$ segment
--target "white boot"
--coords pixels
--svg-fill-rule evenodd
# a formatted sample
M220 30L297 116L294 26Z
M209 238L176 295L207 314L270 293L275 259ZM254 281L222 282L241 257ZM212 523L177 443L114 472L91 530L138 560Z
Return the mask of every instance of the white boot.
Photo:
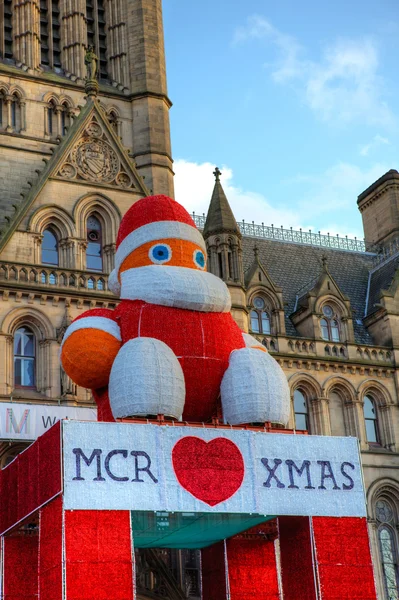
M272 422L286 425L289 419L290 409L290 392L286 377L280 366L270 355L267 351L262 351L253 346L233 351L230 356L229 366L224 375L221 386L221 396L224 422L233 425L248 423L255 423Z
M185 383L183 371L173 351L163 342L153 338L140 337L129 341L123 345L114 361L110 375L109 388L109 395L112 412L115 418L121 418L131 416L141 416L163 414L180 420L183 412L185 400Z

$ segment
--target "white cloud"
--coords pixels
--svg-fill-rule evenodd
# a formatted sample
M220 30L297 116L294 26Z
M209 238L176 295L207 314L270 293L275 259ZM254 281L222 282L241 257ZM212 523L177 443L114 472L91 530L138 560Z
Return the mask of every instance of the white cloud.
M364 145L360 147L360 155L363 156L368 156L371 150L373 150L377 148L382 145L390 145L390 141L386 138L377 134L373 138L369 143Z
M234 186L232 169L223 166L221 180L225 192L237 221L241 220L279 227L299 229L318 231L325 233L344 235L361 238L363 235L360 218L357 213L356 200L358 195L389 169L386 165L376 164L364 170L357 166L347 163L339 163L327 169L322 175L302 174L281 183L287 191L291 186L296 193L287 193L287 197L297 197L296 205L283 205L273 201L262 194ZM214 185L214 165L208 162L200 163L179 159L174 162L175 178L175 198L190 212L202 215L207 213Z
M338 40L330 46L322 50L320 60L316 61L305 58L306 50L294 37L278 30L266 19L258 15L249 16L246 26L239 28L235 33L233 43L237 44L252 40L264 40L275 48L275 61L264 65L270 70L273 80L280 84L294 84L296 88L312 111L323 121L335 124L346 124L353 121L358 121L388 126L394 122L393 115L383 98L384 83L379 73L378 49L374 40L367 38L356 40Z
M227 167L221 167L222 174L221 181L230 205L237 221L244 220L248 222L254 221L259 224L263 222L267 225L286 226L290 225L298 229L303 222L298 212L287 207L273 207L265 196L256 192L241 189L233 184L233 174L231 169ZM175 180L175 198L189 211L198 214L207 214L215 181L213 176L214 166L210 163L197 163L179 159L174 162Z

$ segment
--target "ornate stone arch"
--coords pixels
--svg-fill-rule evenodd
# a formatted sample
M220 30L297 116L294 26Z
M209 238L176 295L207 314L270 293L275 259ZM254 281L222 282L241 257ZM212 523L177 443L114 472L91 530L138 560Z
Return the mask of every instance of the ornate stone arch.
M73 212L77 230L77 235L81 240L83 244L86 244L86 230L88 217L93 214L99 219L102 227L102 241L104 261L103 271L108 273L113 269L114 263L115 244L118 230L121 219L121 214L118 208L112 200L105 195L100 193L89 193L80 198L76 203ZM82 245L81 265L85 269L85 260L83 254L84 247Z
M327 398L328 404L330 424L330 432L336 435L342 427L342 423L340 420L342 417L344 430L340 431L340 435L360 436L360 429L358 421L356 403L358 398L357 393L355 388L348 380L341 376L335 376L333 375L325 380L322 386L322 395ZM334 402L333 393L339 397L341 414L334 408Z
M307 373L300 372L292 375L288 380L291 398L291 422L295 427L294 395L296 390L299 390L305 398L307 406L310 428L311 433L323 433L319 419L319 411L318 406L321 396L321 388L319 382L312 376Z
M109 106L105 108L107 118L110 124L114 129L115 133L119 136L121 135L121 117L119 109L113 105Z
M52 91L50 91L43 95L42 100L45 104L49 104L51 100L52 101L53 101L55 105L59 105L60 103L60 99L59 95Z
M9 89L9 94L12 95L16 95L20 101L25 99L26 97L24 90L19 86L17 85L12 85Z
M0 326L1 330L6 336L6 346L4 354L5 379L11 393L14 387L14 336L16 331L19 327L26 326L34 333L36 344L36 380L35 384L37 392L51 396L51 388L56 386L58 382L52 381L53 374L52 365L54 359L56 340L56 333L52 324L48 317L41 311L35 308L21 307L13 310L6 314Z
M74 268L74 263L73 240L76 236L76 230L74 222L70 214L62 207L55 205L46 205L36 210L31 216L28 224L28 228L34 235L34 260L36 264L41 263L41 245L44 230L51 226L55 231L59 246L59 267Z
M377 427L381 445L391 450L396 449L396 443L394 429L392 425L393 419L393 413L394 403L388 389L377 380L369 378L361 383L358 387L358 394L360 402L363 404L366 395L372 399L377 416Z
M282 303L277 295L271 288L264 285L258 285L251 287L247 297L248 299L248 304L251 305L253 300L255 296L260 296L264 297L267 303L271 310L279 310L283 309Z

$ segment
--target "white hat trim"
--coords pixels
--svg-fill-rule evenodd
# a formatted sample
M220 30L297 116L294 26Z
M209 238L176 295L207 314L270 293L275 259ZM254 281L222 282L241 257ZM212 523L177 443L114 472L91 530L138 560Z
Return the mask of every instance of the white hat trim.
M125 259L131 252L148 242L167 239L178 239L195 243L206 252L206 248L204 240L200 232L194 227L185 223L174 221L157 221L141 226L126 236L117 249L115 257L115 268L118 273L121 265Z
M75 321L70 325L66 331L63 339L62 346L71 334L75 332L82 329L95 329L103 331L110 334L118 340L121 341L121 335L119 327L117 323L110 319L105 317L95 316L90 317L84 317Z

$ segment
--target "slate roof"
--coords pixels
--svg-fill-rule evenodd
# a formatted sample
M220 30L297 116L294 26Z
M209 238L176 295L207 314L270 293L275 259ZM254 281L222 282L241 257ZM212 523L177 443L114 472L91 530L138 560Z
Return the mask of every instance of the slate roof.
M380 296L382 290L388 290L394 278L395 273L399 266L399 254L393 256L390 260L384 262L377 268L370 273L370 288L368 301L367 314L372 313L376 309L375 304L379 302Z
M373 344L372 339L362 322L365 311L369 274L373 266L374 254L343 251L282 242L274 240L262 239L243 236L243 251L244 271L250 270L254 257L253 249L256 242L259 252L259 259L276 285L282 288L284 302L288 304L285 308L285 318L287 335L297 336L299 335L289 317L294 311L297 295L303 296L305 292L313 288L315 282L322 272L322 256L326 257L329 271L343 293L350 299L351 307L354 312L353 319L355 338L358 343Z

